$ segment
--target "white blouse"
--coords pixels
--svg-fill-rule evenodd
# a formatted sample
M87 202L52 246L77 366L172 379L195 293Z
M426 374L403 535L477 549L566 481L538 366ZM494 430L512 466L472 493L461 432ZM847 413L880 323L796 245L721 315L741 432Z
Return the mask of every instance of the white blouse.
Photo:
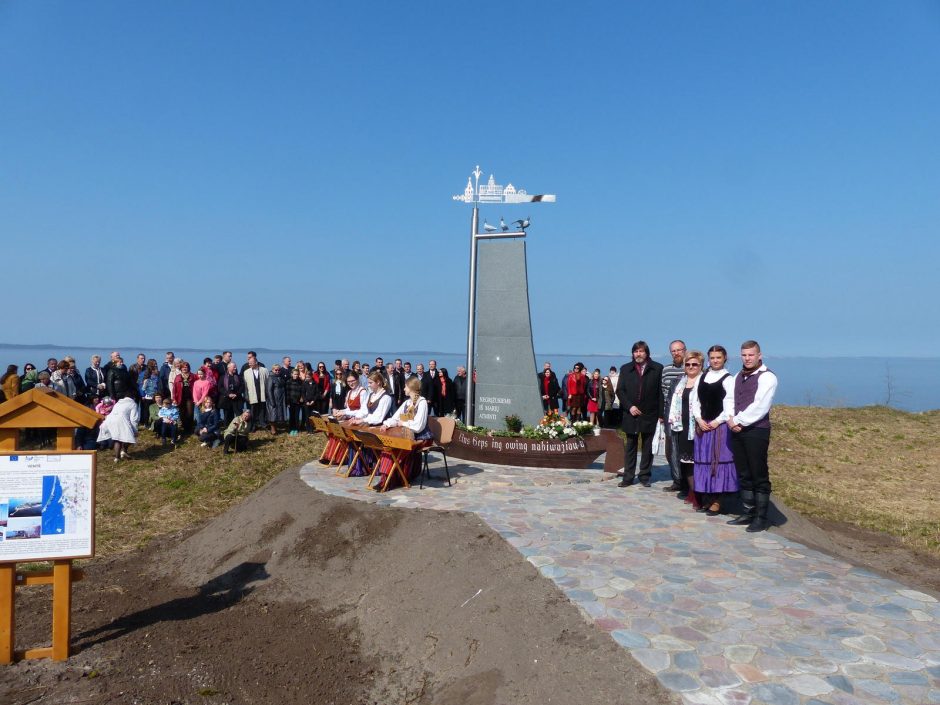
M368 395L367 400L363 402L361 410L366 413L362 417L363 423L371 425L379 425L385 420L391 407L392 401L391 397L383 391L380 391L377 396ZM370 399L374 404L377 399L377 405L374 412L369 413L367 404Z
M407 399L396 411L391 420L397 421L399 425L409 429L416 433L423 431L427 425L428 415L428 403L423 397L419 397L416 407L413 405L411 399ZM410 413L413 408L414 412L414 418L410 420L402 420L401 417L403 413Z
M347 408L334 412L334 415L350 418L364 418L368 413L366 406L366 400L369 390L358 388L355 390L351 390L347 395L346 400ZM360 403L358 410L350 410L348 406L350 395L359 397Z
M734 376L730 374L724 369L717 371L710 369L704 374L704 380L706 383L713 384L719 380L723 375L728 375L722 383L725 392L725 396L723 400L722 413L716 418L710 422L716 426L727 421L732 417L734 410ZM697 421L701 421L701 407L697 392L698 386L698 380L695 385L695 393L692 394L690 399L692 416Z

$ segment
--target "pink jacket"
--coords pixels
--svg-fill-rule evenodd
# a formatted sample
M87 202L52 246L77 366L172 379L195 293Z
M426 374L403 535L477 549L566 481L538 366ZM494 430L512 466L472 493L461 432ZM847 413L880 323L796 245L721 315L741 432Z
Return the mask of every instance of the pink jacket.
M198 378L193 385L193 400L194 404L199 405L208 396L212 396L215 385L212 381L205 379L200 380Z

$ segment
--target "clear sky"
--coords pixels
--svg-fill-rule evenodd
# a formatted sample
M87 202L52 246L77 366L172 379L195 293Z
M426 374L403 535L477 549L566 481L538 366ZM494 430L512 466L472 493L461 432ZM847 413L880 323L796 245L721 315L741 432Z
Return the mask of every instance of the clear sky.
M459 351L465 347L470 206L452 201L477 163L501 183L558 195L558 203L483 208L489 222L532 215L528 246L530 301L537 352L621 352L642 337L660 354L677 335L699 345L760 339L766 351L786 355L936 355L940 342L936 305L940 294L940 2L486 2L460 3L58 2L7 0L0 3L0 220L4 264L0 278L8 307L0 343Z

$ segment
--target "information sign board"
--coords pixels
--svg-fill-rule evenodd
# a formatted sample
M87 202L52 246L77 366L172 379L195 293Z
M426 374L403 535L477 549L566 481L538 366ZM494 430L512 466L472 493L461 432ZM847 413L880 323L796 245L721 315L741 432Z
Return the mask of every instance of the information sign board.
M0 454L0 562L16 562L88 558L94 556L95 451L54 452L28 452Z

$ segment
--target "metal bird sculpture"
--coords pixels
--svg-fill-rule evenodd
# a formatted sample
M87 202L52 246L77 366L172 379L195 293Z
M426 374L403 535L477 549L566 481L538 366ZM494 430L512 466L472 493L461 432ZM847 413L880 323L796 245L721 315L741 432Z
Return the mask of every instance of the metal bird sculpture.
M509 227L505 222L501 216L500 221L500 226L503 232L504 232L508 231Z
M519 226L519 229L524 230L528 228L530 224L530 217L525 218L527 219L522 219L514 221L513 225Z
M485 220L483 225L485 233L486 232L493 232L497 231L498 228L496 226L488 224Z

